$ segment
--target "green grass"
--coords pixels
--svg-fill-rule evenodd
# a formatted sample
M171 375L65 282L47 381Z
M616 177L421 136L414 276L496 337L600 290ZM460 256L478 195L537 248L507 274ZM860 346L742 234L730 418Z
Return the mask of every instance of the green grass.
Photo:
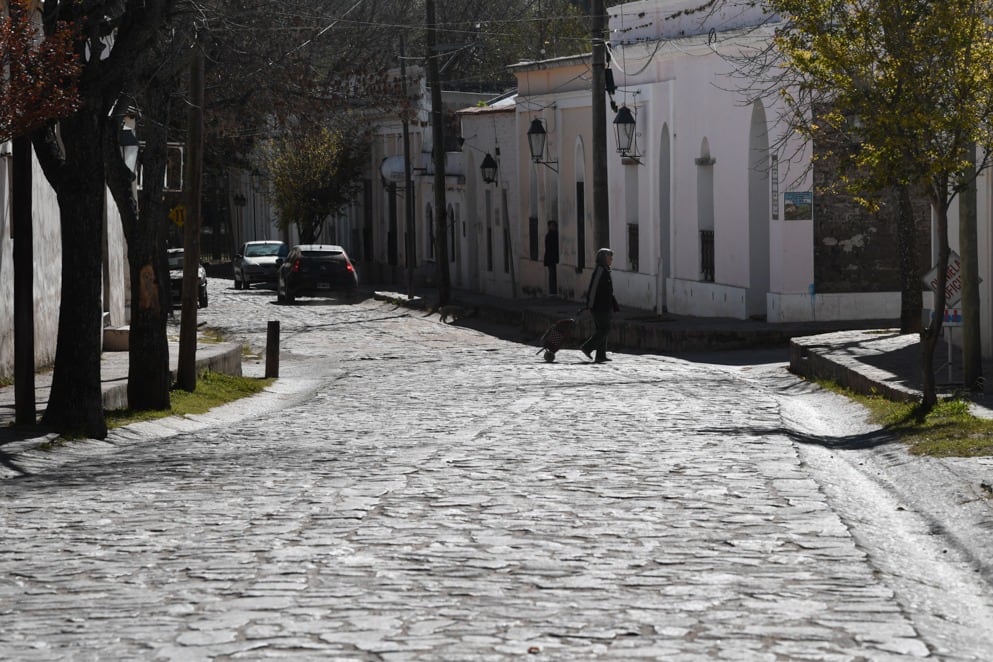
M864 396L839 386L836 382L818 381L821 386L842 394L864 405L870 413L870 421L892 433L905 443L913 454L937 457L968 457L993 456L993 420L978 418L969 412L969 403L963 399L951 398L940 400L936 406L923 417L919 404L895 402L879 396Z
M226 337L223 331L212 327L208 327L204 326L199 329L197 335L198 342L207 343L220 343L226 341Z
M195 390L191 392L175 389L170 392L170 410L155 410L135 411L131 409L106 411L105 416L108 428L120 427L136 422L155 420L170 416L182 416L192 414L202 414L218 406L261 392L275 380L270 378L260 379L229 375L216 372L204 372L198 378Z

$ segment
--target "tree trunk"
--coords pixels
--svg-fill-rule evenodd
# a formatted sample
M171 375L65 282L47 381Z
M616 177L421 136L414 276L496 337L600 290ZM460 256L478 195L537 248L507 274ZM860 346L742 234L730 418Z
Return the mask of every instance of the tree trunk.
M900 330L901 334L920 333L922 329L923 296L921 282L921 272L918 249L917 219L915 218L910 187L906 185L896 186L897 206L897 234L901 287L901 301Z
M184 230L184 263L182 287L182 311L177 376L177 387L189 392L195 392L197 379L196 366L198 285L198 273L200 261L201 193L202 181L203 117L204 87L203 77L204 63L203 51L200 44L195 43L190 68L190 91L187 138L187 154L184 198L187 206L187 215Z
M54 372L48 405L41 422L61 433L80 434L99 439L106 438L107 430L103 409L100 361L102 338L102 245L104 204L104 167L102 155L102 114L99 103L84 107L74 116L60 123L60 137L64 149L65 163L53 184L59 204L62 241L62 288Z
M15 423L23 425L36 425L37 419L35 384L34 290L33 283L33 231L32 184L33 152L30 138L18 137L12 141L12 164L11 219L14 233L13 252L14 300L14 366L15 388Z
M960 304L963 318L962 353L964 385L971 390L982 390L982 362L981 339L977 210L977 193L975 165L976 157L976 146L972 143L969 153L970 168L967 174L968 187L960 193L959 202L960 208L959 218L960 228L959 237L962 272L962 299Z
M108 184L120 211L127 243L131 294L129 343L128 406L136 410L167 410L170 406L169 393L171 386L167 332L167 319L171 306L167 266L165 260L165 225L167 221L167 210L162 201L161 189L166 167L166 136L165 127L167 96L152 96L149 90L144 97L146 122L140 135L144 143L141 158L145 184L140 193L140 201L136 202L131 171L126 168L115 146L106 156L108 165ZM111 119L112 127L116 131L116 120Z

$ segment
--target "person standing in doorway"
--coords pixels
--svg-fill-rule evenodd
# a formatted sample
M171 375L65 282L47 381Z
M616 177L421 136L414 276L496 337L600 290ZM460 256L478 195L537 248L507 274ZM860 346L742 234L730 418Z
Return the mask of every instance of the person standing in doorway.
M614 296L610 269L613 259L613 251L608 248L600 248L596 254L596 263L586 295L586 307L592 312L595 329L593 335L584 342L580 348L585 355L596 363L603 363L611 360L606 355L606 343L613 313L619 311L619 306Z
M548 292L551 297L557 295L557 265L559 261L559 250L557 222L551 219L548 223L548 228L545 239L544 265L548 268Z

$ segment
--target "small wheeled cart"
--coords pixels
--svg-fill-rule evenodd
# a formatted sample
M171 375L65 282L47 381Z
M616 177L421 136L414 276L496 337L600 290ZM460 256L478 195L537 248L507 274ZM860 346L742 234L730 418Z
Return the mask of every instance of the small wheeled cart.
M555 359L555 354L570 337L577 323L575 318L569 318L556 321L546 331L539 340L540 348L537 353L544 352L543 357L546 362L553 362Z

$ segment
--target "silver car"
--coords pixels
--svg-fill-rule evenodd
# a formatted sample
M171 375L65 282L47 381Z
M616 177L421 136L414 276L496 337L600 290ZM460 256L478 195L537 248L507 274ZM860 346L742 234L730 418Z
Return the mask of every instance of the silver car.
M181 303L184 268L184 248L176 248L167 250L167 257L170 276L170 290L173 303ZM197 271L197 308L204 308L208 306L207 278L204 265L200 264Z
M247 241L243 246L241 252L234 257L233 264L233 277L235 289L247 289L254 283L275 283L277 279L278 263L289 253L285 242L273 240Z

